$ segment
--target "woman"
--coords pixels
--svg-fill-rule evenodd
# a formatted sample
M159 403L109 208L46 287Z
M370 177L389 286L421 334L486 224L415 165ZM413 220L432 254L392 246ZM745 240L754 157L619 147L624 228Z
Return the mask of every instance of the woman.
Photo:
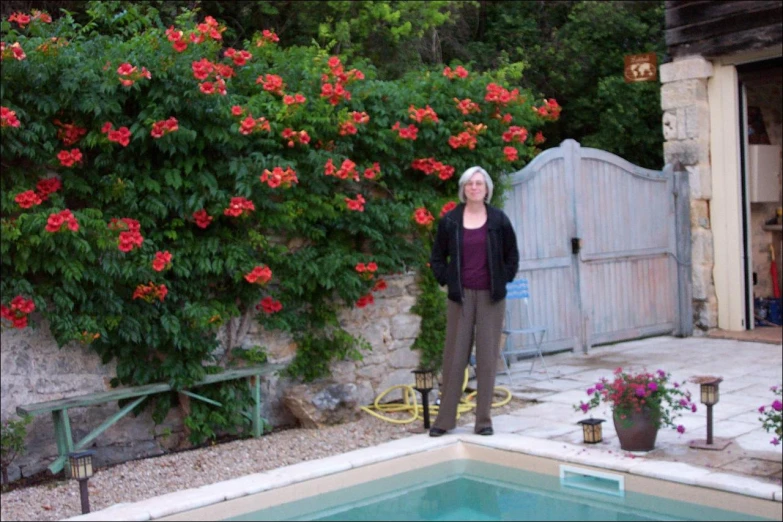
M441 397L438 415L430 431L430 436L441 436L456 426L456 415L466 368L475 336L477 369L477 404L474 431L481 435L493 435L490 411L493 395L500 337L505 311L506 284L515 278L519 260L515 233L509 219L503 211L488 204L492 197L493 183L487 172L480 167L475 166L466 170L460 178L458 195L461 203L440 220L429 263L438 282L448 287L447 323L442 375Z

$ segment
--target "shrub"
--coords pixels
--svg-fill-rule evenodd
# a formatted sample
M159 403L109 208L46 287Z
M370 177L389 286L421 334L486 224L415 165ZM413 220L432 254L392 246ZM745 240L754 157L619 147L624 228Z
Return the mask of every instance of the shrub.
M32 419L29 415L17 420L12 420L8 419L2 422L2 429L0 433L0 449L1 453L0 460L0 464L2 467L2 484L8 484L8 468L13 461L20 455L24 453L25 449L24 443L26 435L26 428Z
M111 385L169 382L178 390L216 370L217 328L233 319L254 314L263 327L291 332L300 346L291 371L307 380L323 374L331 359L353 354L363 345L340 329L336 312L339 306L369 306L383 285L379 274L421 268L427 260L429 234L417 208L437 216L442 206L455 198L458 174L471 165L481 164L497 177L520 168L538 151L532 137L537 126L557 117L558 106L500 86L502 75L477 75L460 67L409 75L398 81L376 81L374 71L359 60L349 66L315 46L281 49L270 31L256 34L239 49L222 47L222 24L209 17L197 23L188 11L168 30L140 21L141 33L99 34L111 12L94 10L92 23L82 27L67 15L50 24L38 19L24 26L2 21L2 170L0 208L3 317L16 327L26 327L32 308L43 316L60 346L75 340L90 344L106 363L116 359L118 373ZM166 408L158 407L154 418L161 420Z

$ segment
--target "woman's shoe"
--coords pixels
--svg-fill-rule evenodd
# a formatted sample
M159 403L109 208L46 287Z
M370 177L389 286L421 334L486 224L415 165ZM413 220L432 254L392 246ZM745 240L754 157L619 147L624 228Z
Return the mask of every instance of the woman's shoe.
M438 428L432 427L431 429L430 427L429 435L432 437L438 437L443 435L447 433L447 430L445 430Z
M485 427L476 432L476 434L484 436L489 436L494 434L493 428L491 427Z

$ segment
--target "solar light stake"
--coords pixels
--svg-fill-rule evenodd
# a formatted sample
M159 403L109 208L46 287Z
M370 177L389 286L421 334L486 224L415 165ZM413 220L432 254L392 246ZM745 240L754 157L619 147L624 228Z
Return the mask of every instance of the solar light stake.
M422 394L422 401L424 424L424 428L428 430L430 428L429 405L429 392L432 390L434 377L433 371L429 369L418 369L413 371L415 378L415 383L414 388Z
M719 439L713 437L713 406L719 402L719 383L722 382L722 377L710 376L695 376L690 381L700 385L700 401L706 406L707 410L706 420L707 422L707 435L706 440L694 440L690 442L689 447L697 449L722 450L728 446L731 441L730 439Z
M583 443L594 444L602 442L602 428L601 423L606 421L603 419L595 419L591 418L578 421L578 424L582 425L583 429Z
M70 477L78 480L79 482L82 513L86 514L90 512L89 495L87 484L89 478L93 476L92 456L95 454L94 450L86 450L88 451L69 453L70 473Z
M713 444L713 421L712 408L719 400L719 383L723 380L719 377L713 380L701 382L700 387L701 402L707 407L707 437L706 442L709 446Z

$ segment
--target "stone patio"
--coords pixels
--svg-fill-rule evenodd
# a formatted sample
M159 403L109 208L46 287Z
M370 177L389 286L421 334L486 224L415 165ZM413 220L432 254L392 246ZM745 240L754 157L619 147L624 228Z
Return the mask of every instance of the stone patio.
M688 442L693 439L706 439L706 407L700 404L698 412L685 414L676 421L687 428L682 435L671 429L659 430L655 451L636 454L639 458L685 463L717 471L757 478L780 485L782 476L781 447L770 444L773 435L762 430L758 410L759 406L771 403L774 398L769 388L783 381L783 348L779 339L777 344L700 337L678 338L666 336L591 348L590 354L564 353L546 356L545 361L551 381L547 379L540 361L536 362L530 374L530 360L519 361L511 365L513 386L509 385L509 377L499 373L496 385L509 387L517 398L536 400L537 404L494 419L496 432L506 432L582 445L582 429L576 422L589 416L573 410L572 405L587 399L586 390L604 376L610 378L616 367L670 371L674 380L684 381L695 375L714 375L724 377L720 387L720 401L713 408L713 438L731 439L730 444L722 451L691 449ZM608 419L603 425L603 443L596 446L612 452L625 453L620 448L608 406L603 405L590 412L594 417ZM687 387L698 403L699 385L688 383Z

